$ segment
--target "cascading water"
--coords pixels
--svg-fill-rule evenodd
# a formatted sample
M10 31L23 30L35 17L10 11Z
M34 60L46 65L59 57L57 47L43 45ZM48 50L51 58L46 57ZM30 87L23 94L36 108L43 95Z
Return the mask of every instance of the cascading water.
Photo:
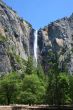
M37 67L37 52L38 44L37 46L38 35L38 31L36 31L38 30L34 31L34 57L36 65Z

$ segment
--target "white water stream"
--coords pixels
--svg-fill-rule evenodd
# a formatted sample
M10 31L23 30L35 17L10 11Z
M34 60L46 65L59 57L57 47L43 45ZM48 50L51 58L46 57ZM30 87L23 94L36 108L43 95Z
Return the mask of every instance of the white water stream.
M37 55L38 57L37 53L38 45L37 44L38 36L38 32L37 29L34 33L34 58L36 62L35 61L37 67Z

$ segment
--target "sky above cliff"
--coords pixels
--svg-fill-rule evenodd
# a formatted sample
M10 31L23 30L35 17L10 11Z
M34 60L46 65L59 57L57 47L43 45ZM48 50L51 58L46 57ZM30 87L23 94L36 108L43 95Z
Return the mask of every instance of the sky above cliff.
M38 29L41 27L43 27L49 23L58 19L62 18L66 16L70 16L72 14L73 10L73 0L3 0L6 4L10 6L15 10L16 10L19 15L20 16L24 18L26 20L32 24L33 28Z

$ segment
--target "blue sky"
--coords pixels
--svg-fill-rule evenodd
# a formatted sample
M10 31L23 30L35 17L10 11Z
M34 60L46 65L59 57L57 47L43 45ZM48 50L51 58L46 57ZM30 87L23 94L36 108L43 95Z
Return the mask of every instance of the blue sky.
M73 10L73 0L2 0L4 1L15 10L16 10L19 15L20 16L24 18L26 20L32 24L33 28L38 29L41 27L43 27L53 21L63 17L66 16L70 16L72 14Z

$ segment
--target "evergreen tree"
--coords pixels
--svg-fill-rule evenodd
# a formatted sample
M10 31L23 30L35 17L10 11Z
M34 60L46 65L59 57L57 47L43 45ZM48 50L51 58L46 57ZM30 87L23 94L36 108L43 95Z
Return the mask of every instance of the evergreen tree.
M19 95L20 99L19 98L19 103L28 104L34 104L43 103L43 99L45 92L45 85L43 81L40 81L39 76L38 78L37 74L33 74L29 75L26 75L23 81L22 86L22 91Z
M25 73L30 75L31 74L33 73L33 69L34 69L33 65L33 61L32 57L28 57L27 66L26 64L26 69Z

